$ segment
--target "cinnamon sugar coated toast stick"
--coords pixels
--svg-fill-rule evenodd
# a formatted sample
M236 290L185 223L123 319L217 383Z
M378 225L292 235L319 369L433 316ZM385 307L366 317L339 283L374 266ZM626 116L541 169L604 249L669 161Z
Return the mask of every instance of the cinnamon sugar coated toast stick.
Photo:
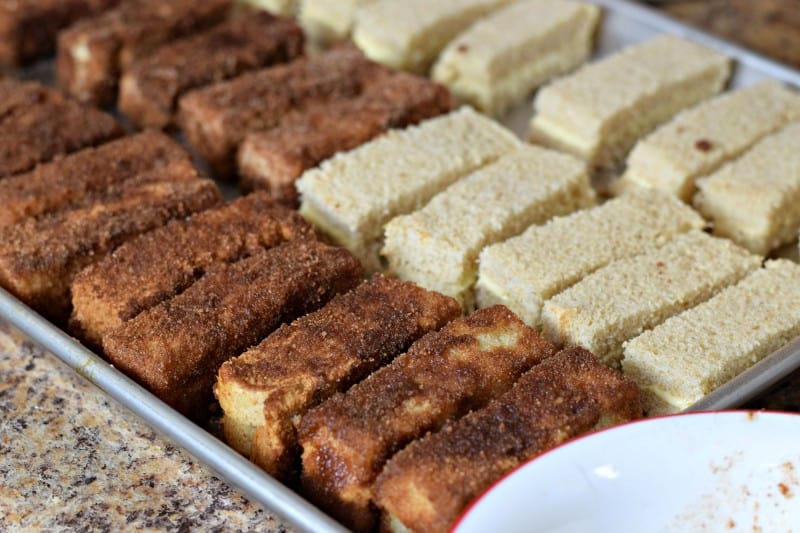
M200 213L186 220L176 220L165 226L129 241L101 261L84 270L76 277L72 287L73 313L71 323L72 330L84 339L98 346L105 335L142 312L173 296L189 286L214 264L236 261L262 249L272 247L292 239L301 238L311 239L315 237L313 229L295 212L275 204L262 192L238 199L226 205Z
M97 145L121 136L124 132L118 122L109 114L66 98L58 92L39 83L3 78L0 82L0 178L31 170L37 164L47 162L58 156L63 155L91 146Z
M30 306L54 320L60 321L66 319L70 308L69 288L74 276L83 268L101 259L104 255L135 235L154 229L176 218L182 218L221 202L221 195L214 183L206 179L202 179L188 162L178 161L163 169L158 170L158 179L142 183L123 183L114 194L84 208L58 213L38 219L27 219L18 224L0 229L0 284Z
M327 105L334 101L348 99L359 95L365 86L377 77L389 73L386 69L366 59L361 52L350 46L341 46L315 56L298 59L288 64L245 74L233 80L189 92L179 100L178 122L192 147L207 160L216 173L229 178L234 172L236 151L239 144L248 133L271 129L294 114L300 113L316 105Z
M457 320L417 341L408 351L343 394L337 394L301 418L298 428L299 441L303 449L301 482L312 501L349 527L361 531L374 527L377 518L372 507L372 484L387 460L411 441L474 409L480 408L509 389L521 374L554 353L554 348L506 308L498 306L481 310L467 318Z
M50 163L39 165L32 171L0 180L0 203L4 206L0 213L0 227L11 225L29 217L35 217L89 202L98 195L104 194L107 188L131 179L144 172L163 167L171 162L179 160L190 161L190 155L169 137L153 131L148 131L116 140L94 148L86 148Z
M212 396L212 388L219 367L227 360L260 341L283 323L319 308L335 295L353 288L361 277L361 268L356 259L344 249L331 247L314 240L294 240L265 251L259 251L238 262L213 265L201 278L182 293L138 315L104 338L103 348L110 361L180 412L196 420L206 419Z
M225 21L209 30L165 45L149 55L134 62L121 78L119 92L118 104L120 111L140 127L164 128L172 124L179 97L190 90L235 77L243 72L288 61L302 55L304 47L304 36L301 28L290 19L279 18L262 11Z
M600 428L639 418L642 413L638 388L633 382L598 362L591 353L580 348L569 348L551 357L524 374L511 390L482 409L474 412L434 433L412 443L389 461L375 484L376 502L383 512L388 531L436 532L448 530L470 502L496 481L527 460L576 436Z
M377 274L352 291L335 298L323 308L279 329L257 346L222 365L215 387L215 393L224 412L223 423L227 442L272 475L284 479L290 478L299 459L299 450L293 420L335 393L345 390L394 358L427 332L438 329L462 313L456 302L448 297L425 290L411 283L387 278Z
M164 43L207 28L224 19L231 5L231 0L125 0L116 7L94 17L81 20L59 34L56 69L59 86L66 92L80 100L101 105L114 104L120 74L136 59L152 52Z
M40 57L52 53L55 49L57 33L77 20L97 14L116 5L120 0L7 0L0 3L0 64L16 66L22 65Z
M237 162L244 189L266 189L279 201L294 206L299 202L295 182L303 172L336 154L356 147L392 128L402 128L450 111L452 102L449 93L444 87L419 77L403 73L397 73L370 87L361 96L314 109L271 130L248 135L240 146Z

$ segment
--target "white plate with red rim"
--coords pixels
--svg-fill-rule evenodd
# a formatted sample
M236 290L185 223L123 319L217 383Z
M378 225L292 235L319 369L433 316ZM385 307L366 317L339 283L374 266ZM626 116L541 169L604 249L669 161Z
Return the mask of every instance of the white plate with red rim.
M453 528L456 533L482 533L486 531L568 533L584 532L717 531L800 532L800 414L754 411L721 411L687 414L642 420L601 431L562 445L526 463L495 484L472 504Z

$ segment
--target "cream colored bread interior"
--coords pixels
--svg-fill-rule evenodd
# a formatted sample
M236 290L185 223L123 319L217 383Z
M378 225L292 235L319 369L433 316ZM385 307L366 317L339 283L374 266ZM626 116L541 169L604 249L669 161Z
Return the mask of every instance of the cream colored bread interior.
M535 101L535 113L531 125L531 137L534 141L573 153L587 160L595 168L613 168L620 164L638 139L682 109L695 104L721 91L730 73L730 60L723 55L704 47L673 36L663 35L640 44L631 46L609 57L587 65L570 75L556 81L540 90Z
M395 216L411 212L421 207L437 193L463 176L495 160L505 153L518 149L522 144L511 132L496 122L465 107L452 113L426 121L415 127L391 131L373 141L351 151L339 154L303 174L297 184L301 197L301 214L359 257L367 270L375 271L382 267L378 253L382 245L383 225Z
M600 17L600 11L597 6L562 0L524 0L510 5L482 19L463 32L446 47L433 69L433 78L449 87L455 96L490 114L499 115L511 106L529 95L535 88L554 77L570 71L587 60L591 53L595 28Z
M638 254L664 244L683 232L704 227L704 221L696 212L675 198L660 192L642 189L609 201L601 206L577 212L565 217L558 217L541 226L532 226L521 235L485 248L480 255L476 294L479 307L503 303L517 313L530 325L539 326L541 309L545 300L572 285L588 274L616 259Z
M583 347L591 351L607 364L617 365L622 357L622 343L653 327L672 316L709 298L725 287L736 282L761 264L762 258L735 245L730 241L713 237L699 231L691 231L678 237L661 248L641 255L616 261L595 272L545 303L542 312L543 332L549 340L562 345Z
M357 11L353 40L369 58L394 68L421 73L426 73L441 51L453 38L479 18L507 4L510 0L441 0L437 1L423 0L377 0Z
M621 183L622 187L633 186L654 187L676 195L689 202L695 190L695 180L718 169L721 165L737 157L765 136L776 131L788 123L800 119L800 94L774 80L770 80L724 94L683 112L637 143L627 162L627 167Z
M299 13L298 18L311 39L323 44L328 44L343 40L350 35L356 13L359 8L375 1L376 0L300 0Z
M566 214L594 204L594 193L590 186L583 162L571 156L529 145L504 155L496 161L461 179L437 195L423 208L411 214L396 217L386 225L383 254L387 257L390 271L400 277L456 298L468 309L473 306L472 287L477 276L477 255L486 245L519 233L532 224L539 224L554 216Z
M294 16L298 7L298 0L238 0L238 3L265 10L272 12L272 13L284 16Z
M698 181L699 190L694 200L695 205L713 224L714 233L731 239L757 253L765 254L783 244L792 243L800 228L800 122L794 122L776 133L766 137L740 158L724 166L716 172Z
M661 325L626 343L622 365L625 374L636 381L642 389L644 404L650 415L664 414L685 409L777 349L800 335L800 265L787 260L768 261L765 267L754 272L736 285L725 290L710 300L668 320Z

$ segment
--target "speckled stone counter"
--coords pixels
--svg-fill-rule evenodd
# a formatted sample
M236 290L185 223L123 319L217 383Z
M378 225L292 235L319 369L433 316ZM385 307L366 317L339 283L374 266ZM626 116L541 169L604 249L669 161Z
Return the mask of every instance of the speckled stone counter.
M158 529L240 531L285 531L278 520L243 497L156 433L56 359L10 331L4 323L0 322L0 531Z

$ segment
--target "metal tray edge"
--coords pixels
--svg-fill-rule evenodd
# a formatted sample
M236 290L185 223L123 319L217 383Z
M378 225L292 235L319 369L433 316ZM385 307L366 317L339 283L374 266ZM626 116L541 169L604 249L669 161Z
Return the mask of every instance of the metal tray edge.
M63 331L0 288L0 318L48 351L158 432L178 445L256 503L277 515L301 531L328 532L347 532L342 526L295 492L267 474L215 437L177 412ZM778 80L800 87L800 72L746 49L627 0L584 0L636 20L661 32L673 33L714 48ZM688 408L687 412L730 408L739 406L772 386L800 367L800 338L797 338Z

